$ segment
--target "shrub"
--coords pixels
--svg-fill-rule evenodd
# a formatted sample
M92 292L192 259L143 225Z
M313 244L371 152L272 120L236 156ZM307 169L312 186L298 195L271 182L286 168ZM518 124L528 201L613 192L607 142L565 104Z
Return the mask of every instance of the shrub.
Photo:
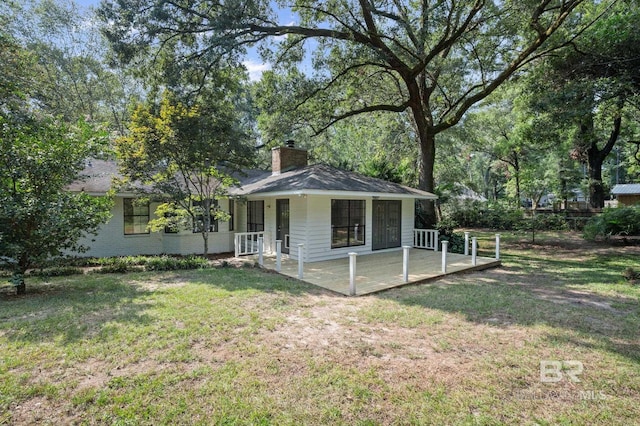
M511 230L516 229L517 225L523 220L523 213L521 209L507 206L496 203L487 203L467 200L467 201L453 203L444 210L447 212L445 217L463 227L486 228L501 230Z
M461 227L476 228L485 228L497 230L530 230L534 225L536 230L564 230L569 228L565 216L561 214L551 214L543 213L537 214L532 217L525 217L523 210L517 207L513 207L498 203L490 203L466 200L468 201L451 203L445 210L445 216L443 220L449 221L455 223Z
M28 276L48 277L67 276L81 274L83 273L82 269L76 267L68 266L61 266L57 267L52 267L34 270L29 273Z
M115 264L105 265L93 271L95 273L107 274L108 273L124 273L129 272L140 269L136 267L122 262L123 263Z
M159 257L151 257L147 259L145 266L145 270L150 271L186 270L187 269L200 269L209 267L209 264L206 258L196 256L182 257L161 256Z
M607 239L613 236L625 235L623 236L640 235L640 205L626 207L610 208L605 209L602 213L589 219L584 228L583 237L588 240L595 240L599 238L603 238Z
M632 267L627 267L623 273L623 277L627 280L633 282L636 280L640 279L640 272L635 271Z
M436 224L436 228L438 231L438 250L440 250L442 246L442 241L448 241L448 252L464 254L464 248L465 240L463 235L454 232L454 230L457 226L457 224L454 220L445 218Z

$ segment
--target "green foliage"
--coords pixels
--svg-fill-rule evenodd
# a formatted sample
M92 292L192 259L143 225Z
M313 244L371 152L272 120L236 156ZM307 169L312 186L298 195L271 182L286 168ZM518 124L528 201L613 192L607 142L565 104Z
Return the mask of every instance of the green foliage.
M179 257L162 256L160 257L154 257L148 258L145 264L145 270L150 271L186 270L191 269L200 269L209 267L209 264L206 258L197 256Z
M120 134L124 131L124 123L129 113L129 104L141 94L134 89L132 80L123 70L107 66L103 60L106 50L104 40L95 27L93 12L80 8L75 1L31 0L20 2L1 2L0 14L8 18L7 25L2 25L2 29L12 36L28 53L31 61L29 68L17 67L11 61L7 63L8 75L17 74L22 81L28 76L28 93L40 110L69 122L77 121L81 117L92 123L99 123Z
M526 218L522 209L513 207L499 203L490 203L466 200L462 202L453 202L448 204L444 210L445 220L457 224L457 226L468 228L482 228L498 230L566 230L568 227L565 216L562 214L540 213Z
M461 227L467 227L486 228L500 230L507 230L516 229L523 219L523 214L522 209L510 207L499 203L485 203L477 201L466 201L460 202L453 202L446 206L445 212L445 216L454 221Z
M93 271L101 274L110 273L123 273L135 271L165 271L180 270L201 269L210 267L208 260L200 256L173 256L164 255L160 256L127 256L93 259L90 263L99 267Z
M591 218L584 227L583 235L586 240L595 240L599 238L609 239L612 236L633 236L640 235L640 205L632 206L604 209L602 213Z
M76 267L70 266L60 266L58 267L53 267L38 269L31 271L27 276L48 277L66 276L82 274L83 273L82 269Z
M124 184L135 182L144 184L133 188L141 194L164 202L159 206L159 214L149 223L151 230L159 230L165 227L184 228L186 224L195 222L198 217L203 221L202 233L205 255L208 251L208 235L212 220L228 220L229 215L216 208L216 201L225 195L228 187L236 182L230 175L234 170L251 163L251 151L244 144L247 135L240 130L238 120L229 104L211 99L204 94L190 106L178 99L176 95L167 91L158 105L139 105L134 112L129 127L129 134L116 140L116 150L125 179Z
M440 250L442 246L442 241L448 241L448 251L454 253L464 253L465 238L463 234L455 233L454 230L458 225L455 221L449 218L445 218L437 223L436 228L438 231L438 250Z
M627 280L633 282L637 280L640 280L640 271L636 271L635 269L631 267L627 267L624 271L623 273L623 277Z
M106 197L94 197L84 193L70 193L64 188L78 178L87 157L98 154L102 149L104 140L102 135L84 123L71 126L46 118L37 118L9 112L0 116L0 265L11 269L17 277L23 275L28 268L51 257L60 256L64 250L82 251L86 248L78 244L79 239L88 234L95 234L99 226L110 217L111 200ZM24 291L24 280L15 278L19 292Z
M305 0L275 2L255 1L212 2L201 0L190 1L189 8L175 2L158 2L151 0L102 2L97 12L104 24L103 30L120 60L129 61L143 57L163 57L155 48L180 52L178 57L192 62L192 68L210 70L220 66L222 58L233 61L240 53L262 41L273 41L259 46L264 57L275 69L265 77L271 80L264 91L270 98L262 103L270 118L260 121L267 143L288 133L316 135L325 131L332 132L336 123L363 114L371 121L381 112L408 116L411 124L405 138L417 149L419 184L422 190L433 191L436 136L456 125L470 108L481 101L537 55L540 48L550 53L590 25L591 16L577 11L584 1L562 2L551 8L528 2L508 7L492 2L370 2L344 1L312 2ZM278 23L276 7L293 10L299 19L293 24ZM314 69L309 75L295 71L304 59L310 59ZM430 203L425 206L427 222L435 222L435 211ZM603 9L609 6L609 0L597 7Z

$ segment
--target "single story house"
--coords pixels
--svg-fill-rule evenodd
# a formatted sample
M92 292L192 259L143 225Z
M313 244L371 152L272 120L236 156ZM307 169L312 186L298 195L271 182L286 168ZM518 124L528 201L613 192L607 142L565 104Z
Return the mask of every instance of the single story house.
M613 187L612 192L616 197L618 201L619 205L624 205L629 206L634 205L640 203L640 184L617 184Z
M272 171L249 171L239 178L240 186L229 189L229 198L219 201L219 207L231 215L230 221L216 223L209 237L210 253L236 252L241 254L255 252L257 237L263 237L265 251L275 253L277 240L281 240L281 250L297 260L297 245L303 244L304 262L311 262L345 257L350 251L365 254L379 250L396 249L404 245L414 245L414 225L415 203L417 199L437 199L434 194L321 164L307 165L307 150L295 148L291 145L272 149ZM118 193L115 197L112 219L100 229L98 235L83 242L90 247L87 256L108 256L146 254L193 254L202 252L202 237L188 229L177 232L148 232L145 228L157 205L137 205L134 193ZM118 173L115 162L94 160L85 171L86 180L74 184L70 189L103 196L111 187L111 179ZM422 240L421 246L433 245Z

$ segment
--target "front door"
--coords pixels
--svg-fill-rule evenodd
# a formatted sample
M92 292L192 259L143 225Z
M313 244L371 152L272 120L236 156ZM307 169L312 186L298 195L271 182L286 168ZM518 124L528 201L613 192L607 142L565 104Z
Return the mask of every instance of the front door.
M281 249L282 253L289 253L289 242L290 216L289 199L276 199L276 239L282 241Z
M395 200L373 200L373 215L372 244L372 249L377 250L396 247L400 247L401 243L401 201Z

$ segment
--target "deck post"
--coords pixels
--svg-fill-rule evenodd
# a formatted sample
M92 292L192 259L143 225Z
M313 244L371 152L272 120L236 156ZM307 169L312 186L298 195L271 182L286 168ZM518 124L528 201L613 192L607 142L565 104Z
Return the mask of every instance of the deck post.
M264 262L263 250L264 242L264 237L258 237L258 262L261 267L263 266Z
M276 240L276 271L279 272L281 271L281 250L282 240Z
M303 278L303 250L304 244L299 242L298 247L298 279L302 280Z
M468 232L464 232L465 243L464 250L464 255L469 255L469 237L470 233Z
M447 269L446 264L447 266L447 257L448 245L448 241L442 241L442 274L446 274Z
M434 235L434 242L433 247L434 245L434 251L436 252L438 251L439 235L439 231L437 230L435 230Z
M409 246L403 246L403 279L405 283L409 282L409 251L411 247Z
M472 240L472 265L475 266L477 265L477 237L473 237Z
M357 253L353 252L348 253L349 257L349 269L350 279L349 296L356 296L356 285L355 281L356 275L356 261Z
M495 234L496 242L496 246L495 259L498 260L500 259L500 234Z
M235 234L234 237L234 256L237 257L239 256L239 237L241 237L237 234Z

